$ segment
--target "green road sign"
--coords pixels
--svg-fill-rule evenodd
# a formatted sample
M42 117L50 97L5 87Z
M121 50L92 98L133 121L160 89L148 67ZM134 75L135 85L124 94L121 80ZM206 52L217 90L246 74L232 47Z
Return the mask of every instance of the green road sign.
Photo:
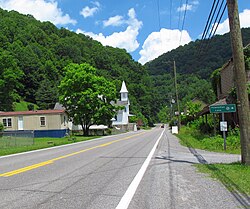
M210 111L210 113L223 113L236 112L236 105L234 104L227 104L225 105L213 105L209 107Z

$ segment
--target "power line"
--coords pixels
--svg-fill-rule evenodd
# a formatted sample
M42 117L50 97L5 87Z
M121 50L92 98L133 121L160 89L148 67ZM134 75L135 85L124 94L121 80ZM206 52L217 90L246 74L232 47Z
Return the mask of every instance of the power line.
M184 26L186 15L187 10L188 0L186 0L186 2L184 14L182 26L181 31L180 39L180 43L181 45L182 34Z
M170 31L172 28L172 0L170 0Z
M159 30L161 30L161 26L160 13L160 9L159 0L157 0L157 8L158 12L157 10L158 14L158 20L159 26Z
M216 0L214 0L213 3L213 4L208 17L205 28L203 32L203 34L201 40L203 40L205 36L207 29L208 27L209 29L209 24L211 16L212 13L216 2Z
M219 24L220 23L223 16L227 7L227 3L225 3L225 4L219 19L217 23L217 19L219 15L219 13L221 10L223 3L222 1L219 12L218 13L215 21L213 25L212 31L211 29L209 36L209 39L214 36L218 28ZM215 30L213 31L213 29L216 24ZM211 33L213 32L213 34Z
M179 16L178 25L178 29L180 29L180 25L181 13L181 9L179 9ZM180 4L179 8L181 8L182 4L182 0L180 0Z
M223 16L227 5L225 2L223 10L222 9L223 4L225 1L226 0L214 0L213 3L212 7L209 14L203 34L201 39L201 43L198 52L199 56L205 47L205 50L209 46L210 42L209 40L208 42L204 48L204 46L204 40L207 38L210 40L215 34L217 30ZM218 10L218 6L220 2L221 1L221 3ZM216 16L214 20L214 18L215 14ZM212 25L212 21L214 21L213 23ZM219 21L218 19L219 17ZM208 34L208 37L207 36Z

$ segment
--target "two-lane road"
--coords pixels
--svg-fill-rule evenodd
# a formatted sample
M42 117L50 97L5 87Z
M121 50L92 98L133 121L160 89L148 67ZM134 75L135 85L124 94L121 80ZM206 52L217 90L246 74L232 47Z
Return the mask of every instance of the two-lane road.
M240 160L240 156L207 152L181 146L176 137L172 135L168 129L156 128L149 131L132 132L120 135L105 137L95 140L24 154L0 158L0 209L31 209L67 209L71 208L78 209L191 209L219 209L250 208L250 198L240 194L237 190L227 191L226 185L211 179L205 174L198 173L194 165L198 163L231 162Z
M61 208L102 208L111 209L117 206L127 190L130 184L142 166L164 129L156 128L151 131L146 131L132 132L120 135L106 137L96 140L35 152L0 158L0 208Z

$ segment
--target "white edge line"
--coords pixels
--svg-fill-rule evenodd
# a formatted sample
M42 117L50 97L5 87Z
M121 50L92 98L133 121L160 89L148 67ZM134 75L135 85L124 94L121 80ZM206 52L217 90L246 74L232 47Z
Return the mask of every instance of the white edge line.
M121 199L119 203L116 208L117 209L127 209L142 179L150 162L153 155L160 140L165 130L165 127L161 134L148 156L146 160L144 162L142 166L137 174L134 178L130 185L129 186L127 190Z
M27 154L34 153L34 152L38 152L54 149L58 149L62 147L72 146L80 143L85 143L89 142L103 139L112 137L116 136L125 135L129 133L130 133L132 132L127 132L125 133L114 135L105 136L94 139L83 141L73 143L62 145L46 148L39 149L30 151L24 152L13 154L8 155L0 156L0 159L11 157Z

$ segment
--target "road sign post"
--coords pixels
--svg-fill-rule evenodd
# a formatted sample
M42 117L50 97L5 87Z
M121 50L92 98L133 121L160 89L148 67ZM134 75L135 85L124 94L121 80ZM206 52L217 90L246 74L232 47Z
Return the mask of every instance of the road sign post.
M226 104L224 105L212 105L208 108L210 109L210 113L221 113L222 115L222 121L220 123L220 129L223 133L224 143L224 150L226 150L226 138L227 124L225 120L225 115L224 115L225 113L236 112L236 105L234 104Z
M223 105L212 105L208 108L210 108L210 113L224 113L222 112L227 113L232 112L236 112L236 105L234 104L227 104Z

